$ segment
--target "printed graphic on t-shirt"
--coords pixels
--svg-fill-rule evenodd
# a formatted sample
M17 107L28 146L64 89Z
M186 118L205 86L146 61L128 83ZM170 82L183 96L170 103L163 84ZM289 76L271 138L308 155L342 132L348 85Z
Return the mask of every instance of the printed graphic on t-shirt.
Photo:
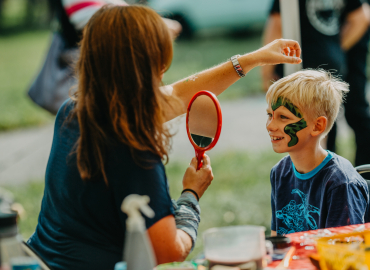
M276 211L276 218L282 219L286 227L279 227L276 234L282 235L297 232L317 229L317 223L312 215L316 215L320 216L320 209L312 205L309 205L307 195L298 189L293 189L291 193L300 195L302 202L298 203L294 200L291 200L288 205L287 205L280 210Z
M306 9L307 15L311 24L316 30L325 35L332 36L338 34L340 30L340 18L342 10L345 6L344 0L306 0Z

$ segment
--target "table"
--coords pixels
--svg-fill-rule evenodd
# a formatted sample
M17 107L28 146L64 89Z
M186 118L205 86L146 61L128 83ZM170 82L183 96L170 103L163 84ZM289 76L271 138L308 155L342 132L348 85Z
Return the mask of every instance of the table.
M310 260L308 256L314 253L317 253L315 246L310 250L306 250L304 245L300 245L303 241L300 237L306 234L317 234L319 230L313 230L311 231L307 231L294 233L285 235L291 239L292 246L293 246L297 249L293 255L300 257L298 258L300 259L292 260L289 265L289 269L301 269L314 270L318 269L310 262ZM364 225L366 229L370 229L370 223L363 224L353 225L331 228L326 228L334 234L341 233L347 233L351 232L355 229L362 225ZM274 269L281 262L279 261L275 261L268 266Z

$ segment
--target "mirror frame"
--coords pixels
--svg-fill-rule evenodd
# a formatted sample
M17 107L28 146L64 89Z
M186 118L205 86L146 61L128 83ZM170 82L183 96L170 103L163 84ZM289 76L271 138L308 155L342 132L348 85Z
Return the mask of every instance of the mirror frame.
M192 98L189 103L187 110L186 121L186 128L188 137L195 150L197 159L198 159L198 166L197 170L199 170L202 166L202 161L204 154L205 151L208 151L212 149L216 144L217 143L221 133L222 125L222 116L221 107L217 98L212 92L204 90L197 92ZM189 116L191 108L193 103L197 97L202 96L200 95L205 95L209 97L213 102L215 106L217 114L218 121L217 128L215 136L213 140L208 146L204 147L200 147L193 141L189 128Z

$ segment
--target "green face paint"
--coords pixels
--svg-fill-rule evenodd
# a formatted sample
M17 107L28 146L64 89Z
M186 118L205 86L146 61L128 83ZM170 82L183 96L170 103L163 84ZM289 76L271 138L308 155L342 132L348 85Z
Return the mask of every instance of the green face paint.
M291 147L297 144L298 142L297 132L307 127L307 124L303 117L303 115L297 107L292 103L288 100L281 97L279 97L276 102L271 104L272 110L274 111L280 107L280 106L284 106L285 107L298 118L301 118L301 120L295 123L290 124L286 126L285 125L284 131L291 139L288 144L288 147Z
M292 103L289 100L285 99L284 102L282 97L279 97L276 102L271 104L272 110L274 111L280 107L280 106L284 106L285 107L297 117L299 118L303 118L303 116L299 109Z

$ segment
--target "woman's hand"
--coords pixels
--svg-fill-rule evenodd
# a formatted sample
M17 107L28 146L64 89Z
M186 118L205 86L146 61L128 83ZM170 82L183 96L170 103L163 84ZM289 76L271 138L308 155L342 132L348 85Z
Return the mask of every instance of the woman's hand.
M197 171L196 169L197 167L197 160L195 156L192 160L190 164L184 175L183 180L183 189L191 189L198 193L199 198L201 198L205 191L211 183L214 177L212 171L210 159L207 155L204 155L203 161L203 165L201 169Z
M253 53L256 61L257 65L261 66L268 65L274 65L284 63L294 64L298 64L302 62L302 59L300 59L301 54L301 50L300 46L297 42L293 40L281 39L277 39L266 45Z

